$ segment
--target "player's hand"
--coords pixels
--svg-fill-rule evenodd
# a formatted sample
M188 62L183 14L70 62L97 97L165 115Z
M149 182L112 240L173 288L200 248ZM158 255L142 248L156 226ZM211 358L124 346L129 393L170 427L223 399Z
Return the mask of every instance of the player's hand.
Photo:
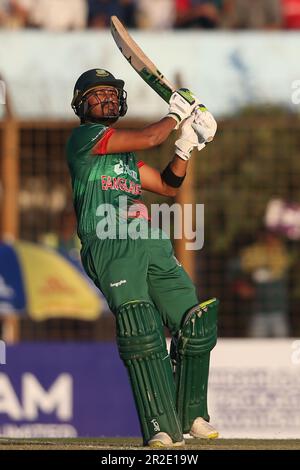
M176 120L177 124L175 129L178 129L179 125L182 121L190 116L196 107L200 102L193 94L190 90L183 88L182 89L176 90L171 96L169 103L169 111L168 116Z
M199 145L197 133L192 129L192 124L196 116L192 115L184 121L181 127L181 131L179 139L175 143L175 154L184 160L189 160L191 156L193 149L196 148L201 151L205 146L205 142L200 144Z
M206 108L201 106L197 106L193 113L194 121L191 125L193 129L197 135L199 144L207 143L213 140L217 130L217 124L213 116Z

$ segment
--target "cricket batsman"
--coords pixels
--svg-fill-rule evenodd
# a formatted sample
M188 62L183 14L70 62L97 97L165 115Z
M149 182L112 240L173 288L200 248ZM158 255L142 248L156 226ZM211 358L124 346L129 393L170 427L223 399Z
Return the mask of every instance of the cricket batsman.
M104 295L116 319L117 343L120 356L127 368L139 418L144 444L153 447L170 447L184 445L183 433L198 438L217 438L219 433L208 423L207 394L210 352L217 342L217 299L200 303L191 280L175 257L170 240L162 236L151 236L153 232L141 199L141 191L145 190L165 196L175 196L184 180L192 150L197 147L201 151L218 129L214 118L189 90L181 89L172 93L166 117L142 129L128 130L114 128L113 124L127 113L127 96L123 82L104 69L94 69L81 74L75 85L72 106L81 123L72 133L67 144L67 156L72 182L74 204L82 247L81 251L82 263L87 273ZM152 148L164 142L172 131L180 127L180 135L175 144L175 154L162 173L144 162L136 160L134 151ZM173 337L169 356L163 329L165 324ZM145 224L140 237L133 235L132 226L135 222ZM107 223L114 220L115 224Z

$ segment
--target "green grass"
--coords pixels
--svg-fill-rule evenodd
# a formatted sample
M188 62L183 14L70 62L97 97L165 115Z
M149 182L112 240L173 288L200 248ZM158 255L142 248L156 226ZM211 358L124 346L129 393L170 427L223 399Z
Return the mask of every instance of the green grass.
M73 439L18 439L0 438L0 452L3 450L140 450L145 449L142 445L141 439L135 438L93 438L85 439L81 438ZM188 440L185 446L176 450L180 451L189 450L300 450L300 439L279 440L266 440L262 439L258 440L250 439L233 439L201 440L194 439Z

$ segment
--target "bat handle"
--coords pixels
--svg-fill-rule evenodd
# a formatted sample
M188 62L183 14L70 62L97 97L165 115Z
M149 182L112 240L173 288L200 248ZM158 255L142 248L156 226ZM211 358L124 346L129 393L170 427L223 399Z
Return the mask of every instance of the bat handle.
M179 94L191 105L193 105L197 99L189 89L185 88L181 88L175 91ZM202 112L207 111L206 105L198 103L197 106Z

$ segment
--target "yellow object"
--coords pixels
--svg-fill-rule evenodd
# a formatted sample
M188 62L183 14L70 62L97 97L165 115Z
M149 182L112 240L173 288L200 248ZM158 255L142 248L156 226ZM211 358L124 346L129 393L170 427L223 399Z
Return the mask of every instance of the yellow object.
M244 249L241 254L241 265L243 270L248 273L251 273L260 268L265 268L269 270L272 276L272 280L280 279L286 273L291 261L284 245L279 242L270 246L263 243L256 243Z
M51 318L60 317L88 320L94 320L99 317L101 309L101 302L96 293L83 276L66 260L58 253L50 249L26 242L15 242L15 248L20 261L25 286L27 301L27 311L34 320L40 321Z

